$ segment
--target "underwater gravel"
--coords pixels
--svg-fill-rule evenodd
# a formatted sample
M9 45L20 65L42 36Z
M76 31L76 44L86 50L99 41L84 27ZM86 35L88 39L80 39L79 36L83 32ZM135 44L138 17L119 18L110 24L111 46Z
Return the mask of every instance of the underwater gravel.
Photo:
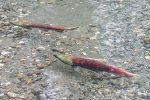
M144 0L143 1L137 0L72 0L9 0L0 0L0 66L0 100L8 100L12 99L21 100L68 100L72 99L79 100L104 100L108 99L119 100L117 99L125 100L129 99L146 100L150 99L150 47L150 0ZM70 53L97 58L101 58L106 59L109 63L121 66L138 75L137 77L129 79L122 77L116 78L113 74L103 73L102 78L95 78L95 73L85 69L79 69L80 71L76 71L70 66L63 64L55 59L50 49L52 48L60 48ZM52 31L48 31L36 29L26 29L12 25L11 22L19 18L26 18L56 25L75 26L79 26L79 29L74 31L67 31L63 33Z

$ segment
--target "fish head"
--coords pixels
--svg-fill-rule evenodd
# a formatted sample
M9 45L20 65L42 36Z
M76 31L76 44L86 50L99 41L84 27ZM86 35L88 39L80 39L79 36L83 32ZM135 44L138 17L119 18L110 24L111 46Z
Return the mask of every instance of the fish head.
M55 54L54 55L55 57L64 63L70 65L74 65L72 63L71 56L66 54L57 54L59 55Z

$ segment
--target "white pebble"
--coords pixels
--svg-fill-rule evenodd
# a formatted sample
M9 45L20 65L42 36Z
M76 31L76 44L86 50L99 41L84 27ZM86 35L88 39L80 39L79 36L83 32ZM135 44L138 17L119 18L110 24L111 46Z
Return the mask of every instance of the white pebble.
M86 52L82 52L82 54L86 56L87 55Z
M39 59L35 59L36 62L40 62L40 60Z
M17 97L17 94L12 92L8 92L7 94L8 96L13 98Z
M18 98L25 99L25 96L23 95L21 95L17 97L20 97Z
M0 67L3 67L5 65L2 63L0 63Z
M17 44L21 44L21 45L25 44L25 41L21 41Z
M3 50L1 53L1 55L5 56L10 54L10 52Z
M2 18L7 18L7 16L5 15L1 15Z
M11 84L11 82L7 82L6 81L5 86L7 86Z
M40 46L36 49L39 50L46 50L45 47Z
M23 11L23 9L18 9L19 11Z
M4 95L4 93L0 93L0 97L3 97Z
M5 82L7 83L3 82L0 84L2 86L7 86L11 84L10 82Z

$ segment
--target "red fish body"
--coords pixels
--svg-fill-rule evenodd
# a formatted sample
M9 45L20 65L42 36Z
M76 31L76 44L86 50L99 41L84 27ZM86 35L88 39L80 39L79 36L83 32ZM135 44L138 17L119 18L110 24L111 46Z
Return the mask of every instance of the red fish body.
M12 23L18 26L30 28L35 28L48 29L57 31L62 32L66 30L73 30L78 28L79 27L67 28L66 28L62 26L54 26L47 24L33 21L29 20L24 20L26 19L22 20L17 20L19 21Z
M95 71L103 71L116 74L122 76L131 77L135 75L122 68L120 68L116 66L104 63L105 62L101 62L97 59L90 58L80 57L72 57L72 63L75 65L77 65L81 67L89 69Z
M95 71L103 71L115 74L121 76L128 77L132 77L136 74L131 73L124 69L113 65L107 64L103 62L100 61L100 60L92 58L82 57L70 55L60 54L61 55L56 55L54 56L63 62L70 65L76 66L80 66L80 67Z

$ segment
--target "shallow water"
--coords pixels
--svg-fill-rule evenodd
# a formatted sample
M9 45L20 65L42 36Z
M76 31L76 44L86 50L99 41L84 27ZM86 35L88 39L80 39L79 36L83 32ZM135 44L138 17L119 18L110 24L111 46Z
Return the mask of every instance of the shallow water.
M50 100L63 99L67 100L72 99L80 99L78 100L87 99L85 100L92 99L96 100L103 99L112 99L116 100L121 99L125 100L128 99L143 99L145 100L150 98L150 82L149 80L150 76L149 71L150 60L145 58L145 56L150 56L149 42L144 43L144 37L149 34L150 19L150 4L149 0L140 1L138 0L83 0L47 0L29 1L17 0L17 6L23 9L28 15L24 15L17 10L20 17L55 25L62 25L68 27L79 26L79 29L72 31L68 31L61 33L53 31L48 31L36 29L28 30L26 34L18 38L14 38L25 42L23 50L17 53L17 57L13 59L12 63L14 66L18 65L17 61L18 59L27 57L25 64L25 66L35 67L32 64L37 57L41 62L45 62L45 60L49 55L52 60L56 59L52 55L51 48L61 48L65 49L69 53L91 57L98 58L106 59L110 63L125 68L139 76L129 79L122 77L114 79L114 75L106 73L100 78L94 78L92 77L94 73L88 70L84 69L78 69L81 71L76 71L70 66L64 64L58 60L42 70L44 75L46 75L47 87L43 88L39 97L38 98L42 100ZM35 48L37 48L40 46L45 47L38 53L34 52ZM9 45L14 40L8 37L5 46ZM4 42L2 42L2 46L4 49Z

